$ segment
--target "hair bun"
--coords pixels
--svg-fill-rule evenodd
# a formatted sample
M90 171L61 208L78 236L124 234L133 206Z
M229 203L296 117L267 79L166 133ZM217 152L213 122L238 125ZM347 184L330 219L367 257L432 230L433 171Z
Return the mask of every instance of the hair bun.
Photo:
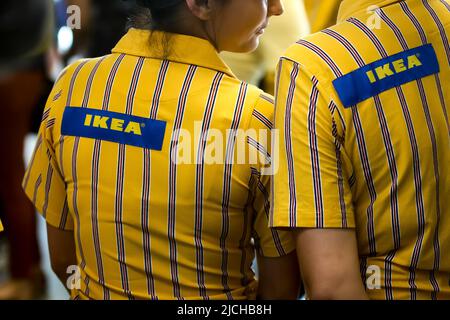
M151 9L162 9L170 7L175 5L178 4L184 0L139 0L136 2L141 5Z

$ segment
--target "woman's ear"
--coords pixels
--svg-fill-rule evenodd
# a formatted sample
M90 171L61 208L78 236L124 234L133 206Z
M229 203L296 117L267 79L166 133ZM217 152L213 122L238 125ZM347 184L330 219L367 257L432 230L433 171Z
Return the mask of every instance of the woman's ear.
M211 16L212 9L211 5L212 3L211 2L216 0L186 0L186 3L191 12L198 18L202 20L209 20Z

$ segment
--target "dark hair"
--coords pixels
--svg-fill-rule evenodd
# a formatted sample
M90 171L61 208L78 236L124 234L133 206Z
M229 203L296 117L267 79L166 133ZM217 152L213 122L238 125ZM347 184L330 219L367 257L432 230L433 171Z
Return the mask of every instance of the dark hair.
M150 36L150 45L155 46L162 49L162 58L167 58L170 51L170 38L172 34L179 33L185 33L182 31L180 32L179 23L184 20L183 15L190 11L189 10L185 0L138 0L139 9L131 17L129 27L153 31L163 31L164 35L162 38L158 37L159 43L156 43L156 37ZM196 0L198 4L206 4L208 0ZM220 3L224 4L227 0L219 0Z
M151 30L155 30L167 32L173 32L173 26L177 23L181 9L185 5L185 1L179 1L169 6L157 7L158 6L144 5L148 2L139 1L137 9L130 19L130 27L141 29Z
M170 38L172 33L174 33L174 28L179 20L179 15L183 6L186 5L184 1L179 2L170 6L160 8L144 5L143 1L140 1L135 11L130 15L128 27L152 31L149 44L153 47L161 48L161 58L166 59L170 52ZM165 35L161 38L157 38L152 36L153 31L163 31Z

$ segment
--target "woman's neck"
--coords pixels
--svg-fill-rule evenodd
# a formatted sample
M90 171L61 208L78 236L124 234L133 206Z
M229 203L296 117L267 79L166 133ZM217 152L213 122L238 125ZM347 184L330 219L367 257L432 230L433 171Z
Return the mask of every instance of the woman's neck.
M184 17L181 17L176 25L172 26L168 26L168 31L172 33L186 35L204 39L208 41L215 47L217 51L219 51L217 47L215 39L210 35L205 25L202 21L191 15L186 14ZM179 15L182 16L184 15Z

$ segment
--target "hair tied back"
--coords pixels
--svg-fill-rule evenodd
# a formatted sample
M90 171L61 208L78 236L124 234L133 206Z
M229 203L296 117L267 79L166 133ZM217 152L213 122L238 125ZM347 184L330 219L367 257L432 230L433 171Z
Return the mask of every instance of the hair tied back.
M171 7L183 1L184 0L137 0L137 3L142 6L146 7L150 9L163 9Z

